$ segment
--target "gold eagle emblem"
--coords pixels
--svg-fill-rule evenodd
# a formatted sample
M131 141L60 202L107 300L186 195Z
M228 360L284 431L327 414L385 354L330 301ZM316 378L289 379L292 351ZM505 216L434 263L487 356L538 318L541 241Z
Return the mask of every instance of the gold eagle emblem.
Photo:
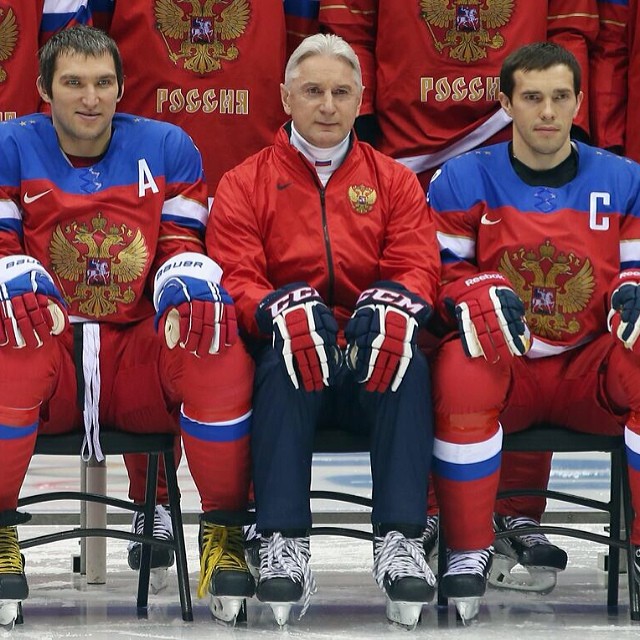
M508 23L513 12L514 0L419 0L421 15L429 30L438 53L448 49L450 57L465 63L471 63L487 57L487 48L496 49L501 48L505 41L499 29Z
M221 69L221 60L235 60L240 52L233 42L243 34L250 19L250 7L247 0L184 0L191 5L191 12L186 12L172 0L156 0L155 11L157 26L168 50L170 60L175 64L182 59L184 68L198 74L204 74Z
M526 320L532 332L543 338L559 340L580 332L580 324L575 316L587 307L595 288L592 265L588 258L583 259L572 253L566 254L557 252L556 248L548 240L539 246L537 251L521 249L510 255L506 251L500 262L499 271L507 277L524 303Z
M377 199L377 193L373 188L362 185L351 185L348 190L348 196L353 209L360 214L365 214L370 212Z
M106 220L100 213L91 220L91 226L73 222L63 229L59 224L54 231L49 247L52 269L62 286L64 298L70 307L77 303L78 311L85 316L97 319L117 312L117 303L129 304L135 300L135 294L131 286L121 286L139 279L147 267L149 252L140 229L134 232L125 225L111 225L108 229ZM124 247L118 251L114 248Z
M4 10L0 7L0 62L8 60L12 55L16 45L19 31L16 22L15 14L12 9L8 9L5 16ZM0 83L4 82L7 77L7 72L0 64Z

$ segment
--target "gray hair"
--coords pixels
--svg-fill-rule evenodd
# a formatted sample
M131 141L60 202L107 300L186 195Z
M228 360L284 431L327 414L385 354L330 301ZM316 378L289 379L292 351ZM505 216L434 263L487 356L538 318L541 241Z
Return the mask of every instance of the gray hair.
M299 65L307 58L316 55L323 55L338 58L344 61L353 69L355 81L359 88L363 88L361 67L356 53L348 43L339 36L332 34L315 34L304 39L300 45L294 51L286 64L284 85L289 87L291 83L299 74Z

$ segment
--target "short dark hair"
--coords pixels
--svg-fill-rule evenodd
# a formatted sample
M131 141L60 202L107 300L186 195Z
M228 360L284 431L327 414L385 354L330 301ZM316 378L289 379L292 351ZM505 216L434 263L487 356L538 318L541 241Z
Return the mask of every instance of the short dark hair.
M552 42L535 42L521 47L509 55L503 63L500 74L500 89L511 101L514 87L514 75L516 71L541 71L557 65L566 65L573 74L573 82L575 94L579 94L581 86L581 68L575 56L566 49Z
M90 57L97 57L107 54L111 55L114 64L118 87L118 96L122 96L124 78L122 60L117 46L114 40L105 33L99 29L83 25L78 25L68 29L64 29L51 37L39 52L39 71L41 86L50 97L52 93L53 79L57 60L60 55L74 53Z

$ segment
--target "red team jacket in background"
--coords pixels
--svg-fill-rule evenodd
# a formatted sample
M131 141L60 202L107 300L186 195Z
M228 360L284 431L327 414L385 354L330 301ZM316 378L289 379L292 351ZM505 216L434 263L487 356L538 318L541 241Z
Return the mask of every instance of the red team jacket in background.
M321 25L343 37L355 48L363 68L365 98L362 113L376 113L382 136L379 149L397 159L417 173L439 166L447 159L495 139L498 134L510 138L510 122L498 104L499 72L505 57L520 46L534 41L551 40L572 50L584 70L583 88L588 95L588 47L595 40L598 30L597 0L525 0L470 3L441 0L321 0L319 16ZM588 106L585 102L576 122L586 133L589 129Z
M591 66L593 81L591 88L591 102L593 106L591 115L594 143L600 146L621 151L634 160L640 161L640 132L636 110L637 106L640 101L640 36L637 31L640 27L640 13L638 0L598 0L600 15L600 31L596 45L592 53Z
M363 143L354 141L344 161L323 189L312 166L290 143L286 127L278 132L274 144L248 159L222 178L215 198L206 237L207 249L224 269L223 284L235 301L239 326L254 336L260 335L254 317L258 303L268 294L289 283L303 281L316 288L328 306L332 308L341 330L352 313L360 293L378 280L394 280L433 304L440 265L434 227L419 183L407 169Z
M271 142L278 128L286 119L280 99L279 84L283 81L287 51L315 29L314 15L317 11L317 2L306 0L285 3L281 0L234 1L221 3L138 0L90 0L93 24L108 31L120 47L126 78L126 89L118 110L171 122L184 128L195 141L202 155L209 192L212 197L222 174Z

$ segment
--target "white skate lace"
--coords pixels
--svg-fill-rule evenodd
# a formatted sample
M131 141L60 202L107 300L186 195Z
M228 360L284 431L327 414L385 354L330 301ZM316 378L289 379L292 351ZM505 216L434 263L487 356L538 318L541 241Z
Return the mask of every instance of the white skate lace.
M154 518L153 537L162 540L172 540L172 527L171 516L168 508L162 505L156 505L155 509ZM140 535L144 535L144 514L136 511L132 524L131 532ZM128 547L128 552L141 543L130 540Z
M398 531L390 531L383 537L375 537L374 544L374 559L372 572L378 586L384 590L384 583L385 575L388 575L392 582L400 578L409 577L415 577L426 580L430 586L435 586L436 579L428 565L425 557L421 538L407 538Z
M509 516L504 516L497 519L498 526L498 530L515 530L519 528L530 527L537 527L541 524L533 519L528 517L522 516L513 517ZM541 533L534 533L530 534L517 535L519 541L524 545L528 547L532 547L538 545L549 545L551 544L547 537Z
M472 574L477 574L484 577L485 571L493 552L491 546L490 548L472 551L448 551L448 566L445 575Z
M309 537L292 538L284 537L280 532L276 532L267 538L262 538L260 558L260 581L281 577L286 577L302 585L303 590L302 599L303 606L298 619L303 617L309 607L311 595L316 592L317 586L309 565L310 556Z
M423 537L423 542L425 548L435 544L438 535L439 521L439 516L435 515L427 516L427 522L425 526Z

